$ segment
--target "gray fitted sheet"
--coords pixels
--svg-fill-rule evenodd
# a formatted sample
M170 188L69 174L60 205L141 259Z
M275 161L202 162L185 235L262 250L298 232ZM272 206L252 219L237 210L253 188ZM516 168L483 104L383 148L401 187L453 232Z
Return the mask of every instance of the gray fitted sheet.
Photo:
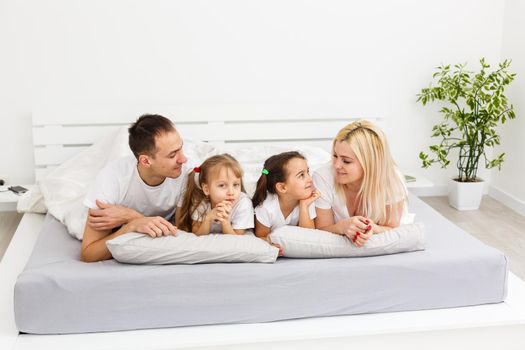
M121 264L113 260L95 263L83 263L79 261L80 242L68 235L64 226L48 215L29 262L17 280L14 297L16 323L21 332L42 334L78 333L213 324L262 322L309 317L443 308L502 302L506 296L507 262L503 254L477 240L447 220L415 196L410 196L410 211L416 213L416 220L425 223L427 248L422 251L374 257L335 259L280 259L274 264L239 263L223 264L145 266Z

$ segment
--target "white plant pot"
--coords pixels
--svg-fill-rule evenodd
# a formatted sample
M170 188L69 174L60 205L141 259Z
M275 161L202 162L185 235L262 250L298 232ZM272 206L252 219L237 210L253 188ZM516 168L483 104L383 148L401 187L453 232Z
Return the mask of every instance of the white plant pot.
M480 204L482 197L484 186L484 181L480 179L478 182L459 182L451 179L449 195L449 204L458 210L475 210L479 209Z

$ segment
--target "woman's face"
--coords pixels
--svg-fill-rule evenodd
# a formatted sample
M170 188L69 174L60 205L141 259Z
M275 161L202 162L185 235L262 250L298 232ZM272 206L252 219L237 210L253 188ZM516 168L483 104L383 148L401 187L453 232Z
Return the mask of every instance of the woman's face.
M336 181L339 185L347 185L360 186L364 175L364 172L362 167L348 143L344 142L336 142L334 149L334 152L332 160Z

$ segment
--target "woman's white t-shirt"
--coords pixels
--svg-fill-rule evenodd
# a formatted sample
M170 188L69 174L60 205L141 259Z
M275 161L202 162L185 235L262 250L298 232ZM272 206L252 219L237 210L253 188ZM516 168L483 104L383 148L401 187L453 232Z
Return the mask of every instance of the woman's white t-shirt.
M255 208L256 219L263 225L273 230L286 225L297 226L299 222L299 217L300 211L299 206L296 206L289 215L285 218L281 210L279 203L278 196L275 194L268 193L267 198ZM316 219L315 203L311 203L308 209L310 219Z
M347 209L345 197L337 194L334 181L335 177L333 171L333 167L331 162L328 162L314 171L312 177L315 188L320 192L320 197L316 200L315 205L317 208L324 209L332 209L334 217L334 224L342 220L350 217Z
M332 209L334 217L334 223L337 223L342 220L350 217L346 204L346 198L336 192L335 183L335 177L332 162L328 162L316 170L315 171L312 176L315 188L320 192L320 198L317 199L315 203L316 207L322 209ZM408 213L407 204L405 203L402 215L400 221L401 224L405 224L412 223L415 215ZM403 200L401 197L399 201Z
M250 229L254 228L254 211L251 199L249 197L245 192L241 192L240 196L232 208L230 215L231 225L233 229ZM206 213L212 210L210 201L202 201L192 214L192 219L195 221L202 221ZM220 222L213 221L210 229L210 233L222 233L222 226Z

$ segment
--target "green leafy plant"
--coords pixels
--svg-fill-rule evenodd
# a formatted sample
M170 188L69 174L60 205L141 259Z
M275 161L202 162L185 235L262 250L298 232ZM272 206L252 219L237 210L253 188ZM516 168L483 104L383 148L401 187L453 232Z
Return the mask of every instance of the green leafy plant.
M482 57L480 61L481 69L476 73L466 70L466 64L457 64L452 71L450 65L441 65L433 75L433 80L428 88L423 88L417 96L417 101L425 105L431 101L444 101L448 104L440 109L443 118L442 122L433 126L433 137L441 138L441 143L429 146L433 159L426 153L420 152L419 157L422 162L422 167L427 168L434 163L439 163L444 168L448 166L450 162L448 158L452 149L459 149L459 158L457 164L459 172L457 181L464 182L473 182L478 181L476 177L479 162L482 156L488 169L496 167L500 170L505 156L504 152L490 161L487 157L485 151L486 147L493 147L500 144L500 138L496 130L499 123L505 123L507 119L515 119L513 105L509 105L503 90L514 80L516 74L507 72L512 61L506 60L499 64L499 68L488 72L489 66Z

